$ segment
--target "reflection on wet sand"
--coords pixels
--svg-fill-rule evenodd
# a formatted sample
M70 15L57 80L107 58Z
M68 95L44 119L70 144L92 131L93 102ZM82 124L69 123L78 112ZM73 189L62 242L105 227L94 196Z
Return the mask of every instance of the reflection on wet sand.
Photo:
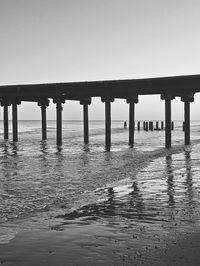
M64 215L59 215L55 218L62 218L68 221L66 224L69 224L70 220L73 224L77 218L77 222L84 222L97 221L103 219L107 220L108 224L112 223L116 224L121 223L120 218L124 218L127 220L131 220L137 222L142 221L142 222L146 221L150 221L154 219L155 214L146 211L143 199L136 181L134 181L132 185L127 188L129 192L121 197L120 194L120 188L109 187L107 190L107 200L92 204L84 206L83 207L72 212ZM65 225L64 221L61 226ZM118 219L114 219L117 217Z
M197 213L195 215L199 214L199 208L196 207L193 190L191 151L184 151L184 156L167 154L162 160L162 165L160 159L152 162L146 171L141 171L140 175L135 177L129 184L110 187L104 189L104 200L86 205L71 212L56 216L56 218L60 218L64 221L60 224L51 228L54 230L65 230L65 226L72 224L88 224L97 222L106 225L111 225L121 230L125 225L135 230L142 225L148 227L151 232L151 227L157 230L157 235L170 234L173 239L181 231L188 230L188 226L196 221L192 215L195 208ZM157 182L157 186L152 186L150 181L159 178ZM157 169L163 165L163 171L154 172L153 169ZM167 199L166 204L162 200Z
M186 174L186 183L187 195L189 203L190 204L194 203L193 202L193 188L192 171L192 165L191 167L192 162L191 158L191 154L190 154L191 152L186 150L185 153L185 158Z
M164 255L175 246L181 251L182 237L187 240L190 233L199 223L199 195L200 179L196 177L194 170L195 165L193 151L188 149L178 154L173 154L169 152L162 157L152 159L150 163L135 173L130 171L132 163L121 169L118 165L114 153L102 153L94 169L92 152L87 146L83 146L80 153L74 155L73 160L69 161L64 149L51 151L46 142L41 142L37 160L40 169L34 169L41 173L37 178L33 176L26 191L31 191L35 206L48 209L40 199L47 198L46 202L60 200L57 205L62 209L62 214L55 214L52 220L56 218L48 228L52 229L46 235L47 241L41 233L41 239L45 239L44 244L41 248L42 251L47 243L51 243L55 250L60 251L60 242L65 242L62 246L63 254L70 257L71 251L78 250L78 255L85 265L93 265L88 263L89 259L97 258L104 263L109 262L115 262L119 265L131 265L135 263L147 265L166 265L159 264ZM14 167L19 174L23 164L20 156L22 151L17 145L5 145L4 155L9 157L14 154L12 164L8 170L5 159L2 164L2 172L13 176ZM118 181L116 177L112 183L104 186L111 175L119 175L120 171L130 175L126 182ZM76 192L80 197L81 207L71 208L69 202L77 198ZM28 182L25 174L21 180L19 191ZM10 187L6 187L9 176L5 176L4 190L9 191ZM22 203L26 202L29 195L24 197L25 193L20 196ZM125 160L130 156L130 163L132 160L132 154L127 154ZM107 169L105 174L100 175L106 165ZM98 185L93 188L92 183L94 179ZM76 255L72 255L72 260L76 262ZM55 175L55 168L59 175ZM116 163L112 169L113 161ZM57 241L57 246L52 241ZM87 192L88 186L92 186ZM32 207L31 201L28 207ZM10 186L14 184L10 181ZM83 196L86 200L82 201ZM75 191L76 187L80 189Z
M167 191L169 198L168 202L171 207L175 204L174 195L175 191L174 193L174 176L172 164L172 157L171 155L167 155L166 158L166 165L167 181Z

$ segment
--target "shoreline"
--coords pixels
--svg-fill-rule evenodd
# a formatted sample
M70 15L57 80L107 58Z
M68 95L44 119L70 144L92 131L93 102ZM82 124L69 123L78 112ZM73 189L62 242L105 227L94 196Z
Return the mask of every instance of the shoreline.
M176 239L170 239L170 237L164 237L161 239L159 235L148 235L145 240L143 231L143 238L138 237L132 233L121 228L120 233L113 227L96 223L84 224L80 223L66 226L61 231L49 230L42 230L20 233L8 244L4 245L0 245L0 264L9 266L13 265L20 266L47 265L51 266L58 265L144 265L191 265L195 266L200 264L200 232L187 232L177 235Z

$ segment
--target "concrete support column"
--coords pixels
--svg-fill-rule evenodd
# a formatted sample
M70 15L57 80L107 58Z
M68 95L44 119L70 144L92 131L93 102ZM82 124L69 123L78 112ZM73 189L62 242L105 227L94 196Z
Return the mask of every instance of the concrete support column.
M185 141L185 145L190 145L190 102L193 102L194 100L194 95L192 94L190 95L185 95L181 97L181 101L185 102L184 103L184 131Z
M129 144L132 149L134 142L135 123L135 104L138 103L138 96L133 96L135 97L129 98L127 100L128 105L129 103Z
M165 100L165 147L167 148L171 148L171 100L174 99L175 99L175 97L171 95L161 95L161 99L164 100Z
M102 102L105 102L105 143L106 151L110 151L111 145L111 102L114 102L114 98L108 97L102 97Z
M133 146L134 142L134 138L135 124L135 104L134 102L130 102L129 105L129 145L132 146Z
M12 118L13 134L13 141L18 141L18 126L17 111L17 105L18 104L14 103L12 105Z
M56 144L59 146L63 145L62 144L62 112L63 108L62 107L62 103L65 103L65 99L59 98L53 99L53 102L56 103L56 133L57 131L56 138Z
M46 113L46 109L48 105L49 107L49 101L46 97L45 99L40 99L42 100L38 101L38 106L42 107L41 108L41 112L42 126L42 140L46 140L47 138L47 128Z
M62 112L63 108L62 107L62 103L60 102L58 103L56 103L57 115L57 142L56 142L58 146L62 145Z
M42 106L41 107L41 111L42 125L42 140L46 140L47 138L47 129L46 114L46 106L44 105Z
M9 125L8 122L9 124L8 119L8 105L4 105L4 139L9 139Z
M16 100L13 100L12 103L12 123L13 137L13 141L16 142L18 141L18 118L17 105L21 104L21 102Z
M8 106L10 106L11 105L8 99L2 99L1 102L1 107L2 105L4 109L3 110L4 127L4 137L5 141L7 139L9 139L9 128L8 113Z
M91 98L87 99L82 99L80 102L81 105L83 105L83 119L84 135L84 144L88 144L89 142L89 128L88 113L88 105L92 104L91 103Z

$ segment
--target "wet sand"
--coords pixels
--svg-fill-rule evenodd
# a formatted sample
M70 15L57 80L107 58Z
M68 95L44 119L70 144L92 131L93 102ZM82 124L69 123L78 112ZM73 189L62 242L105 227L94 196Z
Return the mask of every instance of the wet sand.
M80 222L76 224L69 224L61 227L60 231L52 230L41 230L26 232L19 234L8 244L0 246L0 265L16 265L16 266L69 265L200 265L200 233L185 232L174 237L155 234L156 229L150 233L150 227L138 227L138 230L133 231L133 228L121 228L110 225L105 225L97 223L89 223Z
M45 224L39 223L35 226L32 221L38 221L38 216L26 218L31 226L28 232L29 226L25 226L18 220L13 219L13 224L9 221L10 225L5 222L3 226L11 231L20 225L22 230L18 230L13 239L7 244L0 244L0 265L15 266L33 266L48 265L52 266L77 265L192 265L200 265L200 209L199 205L200 197L200 144L194 147L182 148L164 152L160 150L150 157L138 157L137 161L133 161L130 153L130 163L125 166L113 164L114 170L110 166L110 159L102 164L108 163L105 175L101 176L102 169L96 173L99 181L103 182L110 178L109 173L116 177L109 185L101 186L84 194L86 199L84 203L80 194L80 205L77 199L77 208L71 208L64 202L58 205L60 211L54 215L47 209L46 215L40 219ZM125 162L129 159L126 154L123 158ZM149 158L144 164L144 158ZM125 178L120 181L120 175ZM91 183L89 179L87 186ZM140 165L140 158L143 163Z
M200 188L198 153L193 154L194 160L190 156L190 150L184 153L174 154L172 159L171 155L153 160L147 167L141 168L136 177L130 182L120 183L116 186L105 188L100 192L105 194L104 200L88 204L74 210L64 209L62 213L51 217L47 215L49 226L39 226L29 231L21 231L7 244L0 244L0 265L14 266L79 265L182 265L200 265L200 229L199 186Z

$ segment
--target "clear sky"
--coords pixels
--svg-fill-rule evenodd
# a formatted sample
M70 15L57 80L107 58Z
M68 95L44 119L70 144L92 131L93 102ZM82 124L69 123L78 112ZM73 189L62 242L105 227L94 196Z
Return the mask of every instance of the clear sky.
M196 74L200 74L200 0L195 0L0 0L0 84L46 83L53 82L81 81L96 80L121 79ZM136 119L164 119L164 103L159 96L140 96L139 103L136 108ZM36 104L24 103L19 107L19 119L40 119L40 110ZM82 107L76 102L67 102L64 107L63 119L82 119ZM112 119L128 119L128 106L124 100L117 100L112 105ZM94 99L90 108L90 119L104 119L104 106L99 99ZM183 119L183 105L178 98L172 105L173 119ZM200 119L200 96L196 95L195 100L191 107L191 113L192 119ZM52 103L47 114L49 119L55 119L55 107Z

